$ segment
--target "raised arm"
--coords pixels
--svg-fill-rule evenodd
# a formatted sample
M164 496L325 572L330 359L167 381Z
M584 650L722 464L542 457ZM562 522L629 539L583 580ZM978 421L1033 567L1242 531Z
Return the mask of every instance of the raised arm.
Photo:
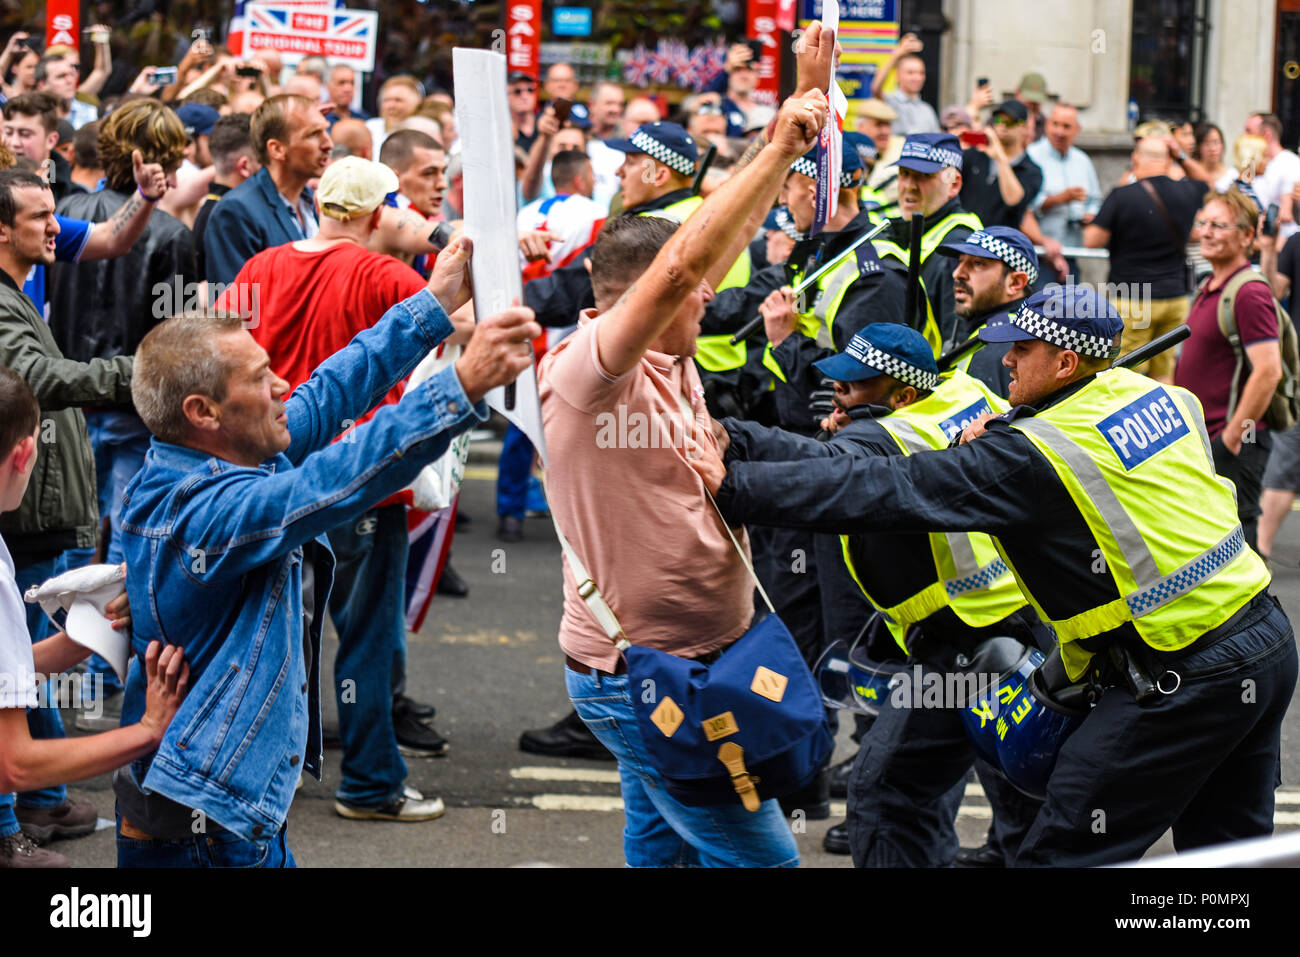
M618 376L637 365L645 351L671 324L688 298L699 288L718 259L723 256L756 205L769 204L786 176L791 161L810 149L826 119L825 95L816 92L788 100L781 108L772 142L762 149L752 163L720 187L685 222L601 322L596 337L601 365L610 375Z
M95 226L86 242L78 261L89 261L115 258L124 255L140 237L147 226L155 204L167 191L167 182L161 164L143 162L141 150L133 150L134 173L137 189L107 222Z
M881 97L886 80L896 67L898 61L904 56L910 53L919 53L923 48L923 43L915 34L907 33L902 36L898 44L894 49L884 68L876 73L873 79L871 90L871 96L877 98Z
M90 27L94 49L94 61L92 70L79 85L79 92L97 96L112 71L110 42L111 28L100 23Z

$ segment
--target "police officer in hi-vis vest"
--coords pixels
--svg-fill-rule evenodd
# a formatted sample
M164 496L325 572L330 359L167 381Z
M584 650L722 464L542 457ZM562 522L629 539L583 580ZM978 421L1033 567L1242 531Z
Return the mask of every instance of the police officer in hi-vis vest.
M727 461L799 461L800 470L786 478L801 485L825 487L824 464L839 456L903 456L946 447L968 423L984 414L1005 411L1008 405L980 382L957 368L941 374L927 342L917 331L894 323L875 323L862 330L841 353L816 364L836 385L835 437L824 442L727 418L721 424ZM951 669L957 654L972 656L980 643L993 636L1009 636L1049 652L1054 640L1024 597L988 535L968 532L932 533L916 530L903 534L853 533L836 541L851 576L847 595L881 612L897 645L891 657L942 675ZM884 866L948 866L958 852L955 819L976 754L961 721L960 704L929 710L903 708L889 695L860 743L872 753L874 777L859 795L859 812L873 821L868 862ZM998 867L1013 859L1040 806L981 765L978 772L996 816L989 861L974 862ZM746 523L762 524L790 490L781 483L742 489L752 504ZM822 846L832 853L849 853L848 828L839 824L829 831ZM855 626L842 627L838 636L849 642L867 620L862 613ZM737 470L736 483L746 485L745 475Z
M1025 234L1011 227L993 226L977 230L963 239L942 244L936 250L946 257L952 273L954 306L959 326L957 340L964 343L989 322L1004 321L1015 312L1038 278L1038 260L1033 244ZM1005 399L1008 395L1010 376L1002 361L1010 345L1005 343L982 343L957 360L956 366L983 382L994 392Z
M1012 373L1011 413L969 426L959 447L900 457L840 456L823 464L824 476L815 484L789 480L805 463L734 463L730 477L717 457L693 461L730 520L744 521L758 510L747 491L783 482L787 493L780 502L762 501L764 519L811 529L863 532L983 532L989 534L1039 617L1054 628L1059 647L1032 679L1031 708L1069 696L1069 683L1088 684L1095 705L1061 747L1046 787L1046 801L1020 847L1018 865L1092 866L1137 859L1170 827L1178 851L1272 833L1282 722L1297 680L1297 656L1291 624L1268 590L1270 575L1261 559L1245 544L1231 484L1215 475L1200 404L1191 393L1124 370L1110 370L1124 325L1114 307L1090 289L1059 285L1033 294L1007 322L985 326L981 339L1013 343L1005 360ZM855 863L866 863L860 787L871 771L865 749L854 768L848 809Z
M918 212L924 216L921 246L921 275L932 311L938 323L944 349L961 340L954 307L951 263L942 255L937 255L939 244L960 241L983 225L978 216L963 209L959 198L962 182L962 149L958 139L949 133L915 133L906 138L897 162L899 217L887 237L906 251L910 240L910 219Z

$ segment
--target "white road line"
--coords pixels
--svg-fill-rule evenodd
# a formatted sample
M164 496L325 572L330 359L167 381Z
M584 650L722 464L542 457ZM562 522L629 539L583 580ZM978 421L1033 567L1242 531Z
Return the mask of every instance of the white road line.
M514 779L548 781L580 781L618 784L620 780L619 772L613 770L535 766L528 766L510 769L510 776Z
M531 801L534 807L544 810L573 811L590 811L609 812L622 811L623 803L620 797L588 795L539 794L532 796Z

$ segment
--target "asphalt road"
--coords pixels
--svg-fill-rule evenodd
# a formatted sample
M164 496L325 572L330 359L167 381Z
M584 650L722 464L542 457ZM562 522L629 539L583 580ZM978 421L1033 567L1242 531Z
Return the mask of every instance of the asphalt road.
M339 751L327 751L323 783L307 777L290 813L289 840L300 867L396 866L475 867L531 866L620 867L622 818L613 762L540 758L516 750L521 729L545 726L569 712L556 633L560 612L561 554L548 519L527 519L523 543L506 546L495 540L494 466L482 460L490 445L475 448L460 505L473 521L456 533L452 563L472 588L468 599L436 598L422 630L409 636L408 693L438 706L435 727L452 742L447 758L408 760L408 783L426 793L440 795L449 810L434 822L403 824L346 821L332 811ZM107 775L70 790L74 797L93 801L107 826L89 837L54 845L77 866L114 866L115 856L111 827L113 800ZM1283 785L1275 819L1278 831L1300 829L1300 709L1293 704L1283 730ZM1294 621L1300 613L1300 518L1294 516L1278 538L1274 588ZM849 858L826 855L820 845L825 830L842 817L842 804L828 821L810 822L797 837L805 867L850 867ZM970 785L957 823L964 846L981 844L990 813L977 784ZM840 735L835 760L853 753L846 729ZM1151 853L1172 851L1167 834ZM335 653L331 635L324 655L327 669ZM327 724L333 724L333 695L327 692Z

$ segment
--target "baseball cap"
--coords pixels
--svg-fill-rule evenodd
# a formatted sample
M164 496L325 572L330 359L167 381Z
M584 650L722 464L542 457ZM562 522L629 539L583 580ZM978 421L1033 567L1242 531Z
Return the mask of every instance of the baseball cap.
M779 230L791 239L797 242L804 238L803 234L799 231L787 207L781 206L771 210L765 219L762 227L764 231L773 230Z
M856 149L850 147L843 150L839 186L849 190L861 182L864 166L861 158ZM817 167L816 150L815 148L794 161L791 165L791 171L806 176L811 179L817 179Z
M878 98L873 97L860 101L856 108L856 115L868 117L879 121L892 123L897 120L898 116L897 112L882 100Z
M969 112L963 107L956 105L951 105L943 110L941 117L941 125L946 128L955 125L963 125L969 127L974 125Z
M513 84L519 82L529 82L535 84L537 83L537 78L523 71L516 70L510 72L507 78L507 84Z
M1041 73L1032 72L1026 74L1021 78L1018 90L1020 97L1024 100L1041 104L1047 100L1047 82Z
M879 155L878 149L872 139L865 134L849 131L842 133L845 146L855 151L864 165L869 161L875 161Z
M921 173L935 173L946 167L962 168L962 148L957 137L949 133L914 133L907 136L898 159L893 165L909 169Z
M1031 287L1038 279L1038 260L1033 244L1025 234L1015 228L995 225L977 230L962 240L943 244L937 247L937 252L954 258L965 254L981 258L998 259L1014 271L1026 272Z
M185 128L187 135L209 135L220 114L217 110L207 105L196 103L182 105L176 110L176 114Z
M844 351L814 363L814 367L823 375L837 381L856 382L887 374L920 390L931 391L939 385L939 372L932 349L922 334L910 327L897 323L882 322L869 324L854 336Z
M688 176L694 174L698 159L698 150L694 140L683 127L675 123L664 121L656 121L639 126L629 138L617 138L604 141L608 147L626 153L643 153L668 166L677 172Z
M1101 359L1114 358L1119 352L1118 340L1124 328L1123 320L1107 299L1088 286L1054 284L1032 295L1023 302L1019 310L1005 321L988 324L978 332L980 339L986 342L1013 342L1039 339L1086 356Z
M1028 121L1028 109L1024 104L1015 99L1008 99L994 107L992 111L993 116L1001 114L1006 115L1017 121L1022 123Z
M341 221L347 221L372 212L384 203L386 196L399 188L398 179L390 168L380 163L354 156L348 156L330 164L322 175L316 194L322 214Z
M583 130L590 129L591 125L588 108L584 103L574 102L571 106L567 121L570 125Z

